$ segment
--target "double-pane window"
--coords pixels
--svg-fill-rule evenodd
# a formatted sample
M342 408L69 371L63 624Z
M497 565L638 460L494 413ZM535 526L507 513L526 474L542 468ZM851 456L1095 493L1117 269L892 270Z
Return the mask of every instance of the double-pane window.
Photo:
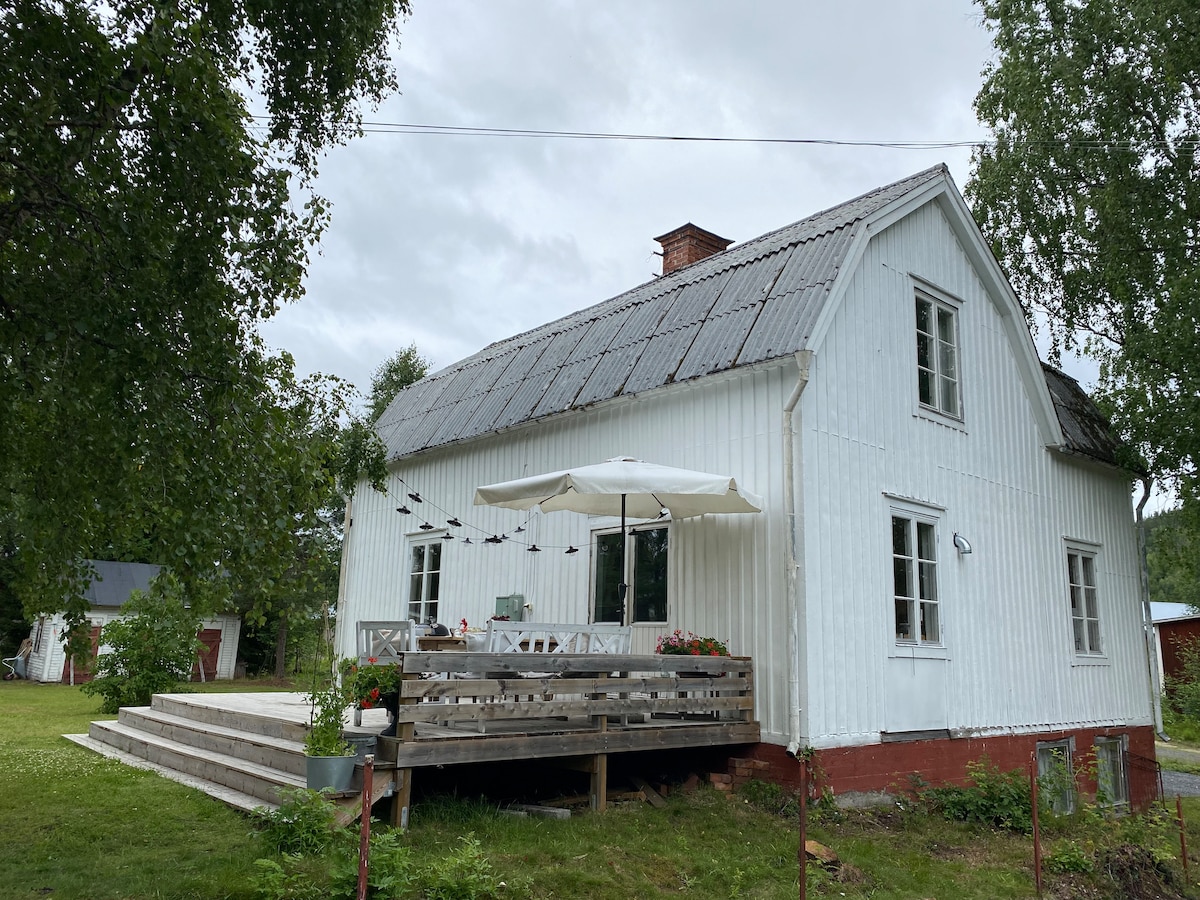
M437 622L442 543L440 539L435 541L426 541L413 544L411 549L409 599L408 607L410 619L419 623Z
M954 307L937 301L919 291L916 297L916 318L918 393L920 405L954 418L961 418L958 362L957 312Z
M893 590L895 614L895 635L898 642L925 644L941 644L938 586L936 524L906 515L892 514Z
M1100 632L1095 555L1077 550L1067 549L1067 567L1072 626L1075 652L1080 655L1099 655L1103 653Z

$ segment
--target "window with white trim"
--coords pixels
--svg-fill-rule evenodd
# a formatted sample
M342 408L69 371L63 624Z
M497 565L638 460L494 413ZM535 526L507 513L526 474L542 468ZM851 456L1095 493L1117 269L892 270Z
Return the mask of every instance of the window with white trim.
M957 308L918 289L915 300L916 318L918 397L921 406L956 419L962 418L959 385Z
M1128 788L1126 736L1119 736L1112 738L1096 738L1094 746L1097 771L1098 802L1103 805L1118 807L1128 806L1129 800Z
M1097 656L1103 655L1100 627L1096 571L1096 553L1072 546L1067 546L1067 575L1074 646L1076 655Z
M897 643L925 645L941 645L942 641L939 604L936 520L893 509L891 519L895 634Z
M438 601L443 541L439 538L435 539L413 540L411 544L408 616L413 621L424 624L438 622Z

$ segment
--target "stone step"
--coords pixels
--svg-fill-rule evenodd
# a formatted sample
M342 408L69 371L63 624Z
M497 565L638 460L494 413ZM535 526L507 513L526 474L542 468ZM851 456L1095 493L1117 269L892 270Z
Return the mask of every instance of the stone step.
M92 739L165 768L248 795L273 804L278 802L280 788L305 788L305 777L224 753L204 750L131 727L121 722L104 721L91 723L89 735Z
M302 742L205 722L150 707L130 707L120 709L118 721L130 728L200 750L243 759L258 765L302 776L305 771L305 762Z

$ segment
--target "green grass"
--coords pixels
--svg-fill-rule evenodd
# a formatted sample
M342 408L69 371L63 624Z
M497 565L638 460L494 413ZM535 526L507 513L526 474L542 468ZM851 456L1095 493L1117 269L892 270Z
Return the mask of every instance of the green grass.
M190 788L106 760L60 738L60 734L85 731L99 703L74 687L8 682L0 688L0 900L142 898L252 900L256 857L270 855L248 818ZM642 804L618 804L603 815L580 814L567 821L508 818L483 801L446 799L416 803L405 843L422 866L441 866L461 848L463 836L473 833L492 869L508 882L511 896L539 900L659 898L794 898L797 894L797 822L761 793L732 797L705 789L689 795L672 795L665 810ZM894 810L816 815L809 836L833 848L847 865L839 878L811 866L810 898L1003 900L1034 897L1030 838L946 821L916 811ZM1047 825L1047 848L1090 849L1105 840L1118 839L1153 845L1163 857L1172 853L1170 829L1151 831L1137 819L1117 824L1093 818ZM1087 875L1047 875L1048 897L1101 897ZM1200 848L1200 800L1185 801L1190 845ZM252 682L237 688L263 689Z

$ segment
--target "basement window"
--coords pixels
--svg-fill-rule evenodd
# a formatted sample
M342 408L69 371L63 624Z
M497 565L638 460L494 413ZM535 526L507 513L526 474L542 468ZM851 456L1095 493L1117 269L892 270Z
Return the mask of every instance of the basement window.
M1097 738L1094 745L1097 770L1097 802L1101 805L1118 808L1127 808L1129 804L1126 736L1122 735L1114 738Z
M1038 742L1036 749L1038 785L1043 796L1049 798L1054 814L1069 815L1075 811L1076 794L1075 789L1072 754L1073 748L1073 738L1057 741Z

